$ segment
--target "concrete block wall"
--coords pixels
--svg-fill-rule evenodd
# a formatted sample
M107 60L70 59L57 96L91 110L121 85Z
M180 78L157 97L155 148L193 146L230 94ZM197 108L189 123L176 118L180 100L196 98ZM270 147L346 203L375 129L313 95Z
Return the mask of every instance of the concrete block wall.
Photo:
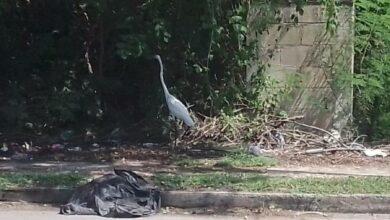
M305 115L305 123L328 129L342 130L351 119L352 111L352 87L347 85L340 86L335 80L342 72L352 74L353 60L353 30L353 7L351 2L347 1L344 5L339 7L338 19L340 25L335 36L330 36L326 31L326 19L323 6L315 3L305 6L303 16L297 13L294 6L281 6L282 22L271 26L268 30L264 32L257 38L260 49L259 59L254 61L247 69L248 78L255 73L261 64L269 64L266 73L285 84L289 77L297 77L299 84L282 102L281 109L292 115ZM295 24L291 19L292 14L298 15L298 22ZM252 19L262 19L252 15ZM252 28L252 32L257 31Z

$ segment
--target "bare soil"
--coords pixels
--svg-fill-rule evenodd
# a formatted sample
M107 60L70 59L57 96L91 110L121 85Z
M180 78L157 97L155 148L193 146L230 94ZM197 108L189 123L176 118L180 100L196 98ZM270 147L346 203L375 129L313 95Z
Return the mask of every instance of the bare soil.
M17 162L24 161L34 162L45 161L68 162L82 162L97 163L126 164L126 161L144 161L144 164L154 164L156 167L172 165L178 158L190 158L194 159L207 158L218 158L223 157L231 148L226 148L214 147L201 145L188 147L178 146L175 148L166 144L142 143L138 144L126 143L87 143L77 144L69 143L49 144L37 146L33 145L26 147L24 143L8 143L8 151L0 150L0 160L13 161ZM390 162L390 156L384 157L368 157L359 152L347 151L337 151L333 153L323 154L315 154L307 155L298 153L297 149L286 148L268 151L268 155L278 160L278 167L348 167L374 167L378 169L389 168Z
M279 165L285 167L308 166L319 167L330 166L328 167L336 166L369 167L388 168L390 164L390 156L384 157L370 157L366 156L359 152L342 151L329 154L315 154L311 155L299 154L293 152L285 151L277 151L272 154L279 161Z

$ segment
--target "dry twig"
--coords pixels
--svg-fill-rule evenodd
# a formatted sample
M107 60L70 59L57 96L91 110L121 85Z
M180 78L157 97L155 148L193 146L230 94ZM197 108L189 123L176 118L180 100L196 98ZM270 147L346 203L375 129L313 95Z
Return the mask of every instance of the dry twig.
M356 138L351 142L337 137L332 133L324 129L302 123L297 121L303 118L303 116L297 116L285 118L269 115L264 115L249 119L242 115L229 117L225 120L220 118L214 117L201 116L202 120L198 120L198 127L184 134L181 141L190 144L196 144L202 142L215 142L224 143L224 145L233 145L247 142L259 145L265 148L270 149L281 147L280 142L276 134L283 135L284 142L287 148L292 148L301 149L299 154L324 154L337 151L354 151L362 152L365 148L358 140L365 136L360 136ZM334 143L329 143L329 136L333 139ZM320 135L319 132L327 135ZM295 127L288 125L298 125ZM300 127L307 129L300 129Z

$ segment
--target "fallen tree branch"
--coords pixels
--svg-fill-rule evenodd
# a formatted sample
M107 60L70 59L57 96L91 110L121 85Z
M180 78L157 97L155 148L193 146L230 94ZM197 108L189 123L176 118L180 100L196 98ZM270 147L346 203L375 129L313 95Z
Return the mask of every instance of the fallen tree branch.
M327 149L323 148L319 148L306 150L302 153L307 154L314 154L325 153L337 151L364 151L364 149L362 148L352 148L346 147L348 148L329 148Z
M314 126L308 125L294 121L293 122L293 123L301 126L317 130L325 133L334 138L337 142L343 146L343 147L348 148L348 146L342 142L339 138L335 137L332 133L328 131Z
M357 142L364 136L358 136L351 142L341 138L336 134L321 128L312 125L308 125L297 121L303 118L303 116L297 116L286 118L269 115L261 115L249 119L244 113L239 115L215 117L200 116L204 119L198 119L198 124L196 129L192 129L182 137L183 143L190 144L194 144L212 142L226 143L228 145L235 145L241 143L249 143L259 145L266 149L282 149L281 141L287 149L296 148L299 154L324 154L337 151L354 151L365 152L366 148L362 144ZM297 125L292 127L284 126L288 124Z

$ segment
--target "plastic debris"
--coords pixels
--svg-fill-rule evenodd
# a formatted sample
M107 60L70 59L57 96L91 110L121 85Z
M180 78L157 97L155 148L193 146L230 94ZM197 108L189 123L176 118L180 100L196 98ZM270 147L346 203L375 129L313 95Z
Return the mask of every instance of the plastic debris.
M367 149L363 150L364 154L369 157L381 156L384 157L388 156L388 153L387 153L381 149Z

